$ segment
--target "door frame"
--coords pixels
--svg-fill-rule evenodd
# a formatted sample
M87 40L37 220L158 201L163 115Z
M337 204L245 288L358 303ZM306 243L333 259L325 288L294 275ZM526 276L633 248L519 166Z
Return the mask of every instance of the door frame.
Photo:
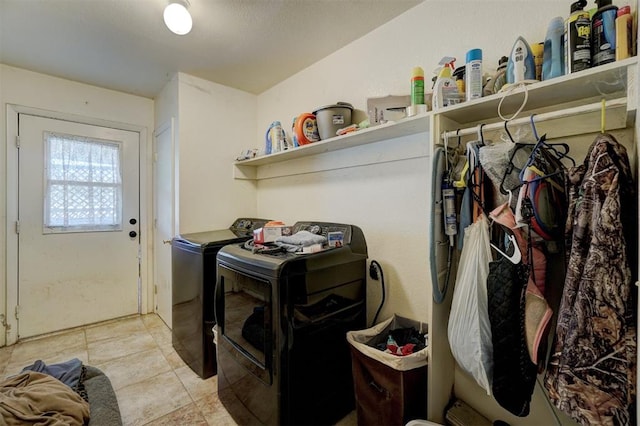
M153 145L152 180L151 189L153 197L151 212L153 219L153 241L152 260L153 266L152 285L154 288L153 311L158 313L158 292L154 290L158 280L158 261L156 248L161 249L165 247L157 233L157 225L158 216L156 196L157 161L158 157L157 140L158 136L166 132L170 132L171 169L170 174L172 203L169 207L171 217L172 237L176 234L178 227L178 203L176 179L178 154L176 140L176 129L177 125L175 117L172 116L160 125L155 128L153 135ZM171 266L168 278L170 285L170 292L173 284L172 279ZM171 305L168 309L172 309ZM158 246L156 247L156 240Z
M148 129L143 126L111 121L103 119L53 111L13 104L7 104L6 130L7 134L6 155L7 176L6 191L6 297L4 306L0 306L0 314L4 314L5 333L0 333L0 346L15 344L19 338L17 333L18 281L18 236L16 232L16 225L18 218L18 187L19 183L18 164L19 157L16 144L18 133L18 114L24 114L47 118L105 127L135 132L139 134L140 234L140 273L138 283L138 313L153 312L153 290L149 285L149 278L152 272L152 266L149 261L150 246L152 242L152 223L150 203L151 195L149 191L150 153L148 146Z

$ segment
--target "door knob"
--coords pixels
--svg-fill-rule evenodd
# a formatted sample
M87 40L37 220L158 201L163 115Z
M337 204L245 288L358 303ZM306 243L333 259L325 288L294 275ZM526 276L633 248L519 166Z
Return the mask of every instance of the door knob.
M135 231L131 231L130 230L129 235L131 238L135 238L137 236L137 232Z
M171 240L163 240L163 244L171 244Z

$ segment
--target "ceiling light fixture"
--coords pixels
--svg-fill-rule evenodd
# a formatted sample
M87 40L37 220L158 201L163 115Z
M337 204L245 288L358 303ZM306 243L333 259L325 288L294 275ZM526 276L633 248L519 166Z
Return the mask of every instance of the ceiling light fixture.
M187 34L191 31L193 22L192 23L192 18L188 10L189 2L186 0L171 0L164 10L163 17L164 17L164 21L169 30L178 35L183 35Z

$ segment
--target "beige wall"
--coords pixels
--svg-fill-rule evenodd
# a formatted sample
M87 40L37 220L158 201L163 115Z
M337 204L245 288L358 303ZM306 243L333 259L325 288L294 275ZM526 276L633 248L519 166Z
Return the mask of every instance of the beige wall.
M179 203L179 224L178 233L185 233L227 228L238 217L251 217L256 214L255 184L253 182L234 180L232 163L255 134L256 110L256 96L248 93L185 74L178 73L178 123L177 140L179 163L177 172L178 180L177 186Z
M427 81L443 56L456 56L462 66L466 51L475 47L483 50L485 71L494 70L499 56L508 55L516 38L521 35L531 44L543 40L548 22L555 16L567 16L570 2L509 0L497 1L464 0L448 1L427 1L256 97L180 73L168 85L166 109L157 112L154 124L154 101L0 65L1 139L6 139L6 104L11 103L145 126L150 147L154 129L173 114L178 115L181 168L196 165L189 172L181 170L181 203L180 232L191 232L228 226L232 218L250 214L293 222L300 220L321 220L351 223L361 226L367 240L370 258L379 261L384 269L387 288L387 301L380 318L396 313L424 321L429 318L431 295L426 240L429 212L427 183L430 159L424 155L401 160L313 173L299 172L295 175L253 182L233 180L231 163L242 148L262 147L265 129L271 121L280 120L288 131L293 116L339 101L351 102L359 111L357 117L362 120L368 97L409 93L409 80L413 66L423 66ZM388 150L411 142L404 138L306 159L306 163L356 160L368 150ZM537 394L531 415L516 424L549 424L553 420ZM477 408L496 419L502 417L503 411L477 387ZM369 319L375 312L379 298L379 282L370 281L369 286ZM0 228L0 271L6 271L5 225ZM5 224L6 185L4 177L0 182L0 214ZM0 176L5 176L6 151L0 149ZM317 29L310 29L309 44L322 33ZM5 275L0 273L0 297L4 297ZM471 389L476 385L458 377L459 384ZM201 162L207 156L211 163ZM0 299L0 310L6 304ZM415 137L427 138L427 133Z
M175 212L175 222L176 234L227 228L238 217L251 217L256 215L255 183L247 181L240 181L233 178L233 162L243 148L249 147L255 133L256 111L256 96L252 94L198 78L184 73L176 73L156 97L156 129L165 126L173 117L175 121L175 143L174 174L176 207Z
M0 312L6 315L5 308L11 313L14 306L7 307L5 298L7 287L7 257L16 251L13 245L7 247L7 235L5 226L7 209L14 209L18 206L7 206L7 149L11 150L15 146L13 141L7 141L7 112L10 104L20 106L55 112L84 119L127 124L145 130L146 140L140 140L146 164L150 164L147 147L151 146L153 123L153 100L45 75L0 64L0 103L2 111L0 138L3 142L0 154L0 209L2 216L0 232ZM145 217L151 204L150 192L145 189L143 180L143 194L146 198L141 202L142 217ZM143 298L143 310L149 300L149 293L144 293ZM4 333L0 333L0 344L4 344ZM142 168L148 174L152 173L150 168ZM147 271L143 271L143 277L147 277ZM146 179L150 182L148 175Z
M520 1L427 1L258 96L258 126L256 139L261 147L265 129L272 120L281 120L288 131L293 117L321 106L341 101L351 102L362 117L365 113L367 97L408 94L412 68L419 65L425 69L425 80L429 79L443 55L458 57L457 66L464 64L465 52L473 48L482 48L486 73L495 70L498 58L509 53L517 37L521 35L531 43L542 41L549 21L556 15L568 15L568 4L555 1L530 2ZM370 258L378 260L389 273L388 297L382 318L395 312L421 320L427 320L431 297L431 291L427 260L426 233L429 209L427 203L427 177L430 172L428 159L411 160L265 180L258 183L258 214L290 221L313 219L349 221L362 227L368 242ZM344 150L330 155L335 159L361 155L358 150ZM371 317L377 307L373 297L368 309ZM369 287L374 288L380 285L372 281Z
M518 36L523 36L530 44L543 41L549 21L556 16L568 16L570 1L544 0L535 2L519 0L428 0L393 20L259 95L256 141L262 142L265 130L271 121L280 120L289 130L292 118L303 112L312 112L315 108L341 101L351 102L359 111L366 111L366 98L391 95L409 94L412 68L420 65L425 71L425 80L430 80L444 55L457 57L456 66L464 65L466 51L480 47L483 52L483 66L486 73L496 69L498 58L508 55ZM315 28L309 38L310 46L314 36L321 36Z
M442 56L455 56L457 66L463 65L465 54L471 48L483 49L485 73L494 71L501 55L508 55L517 37L522 36L531 44L543 41L549 21L556 16L568 16L570 2L480 1L427 1L258 96L257 146L262 147L263 133L272 120L281 120L289 131L292 118L321 106L343 101L353 103L362 120L368 97L409 94L412 67L421 66L425 71L425 80L429 80ZM303 159L296 175L258 181L258 214L293 222L300 220L322 220L354 223L362 228L367 240L370 259L375 259L384 267L388 298L380 318L396 313L427 322L432 307L431 284L428 261L427 233L430 211L427 182L430 174L430 158L424 157L321 172L305 173L304 166L319 163L356 162L367 150L404 149L407 137ZM556 420L540 389L535 391L531 415L524 419L511 416L471 380L467 380L458 372L455 386L475 408L492 419L506 419L512 424L530 425L554 424ZM368 314L371 321L379 301L379 281L368 282ZM440 389L446 396L451 389ZM425 145L430 135L424 133ZM446 327L446 323L429 327Z

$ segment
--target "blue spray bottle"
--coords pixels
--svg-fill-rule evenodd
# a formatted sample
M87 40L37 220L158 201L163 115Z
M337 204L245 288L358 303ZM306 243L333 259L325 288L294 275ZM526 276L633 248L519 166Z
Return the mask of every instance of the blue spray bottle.
M564 20L560 17L556 17L551 20L548 27L544 43L543 61L542 76L542 80L546 80L564 75L565 68L564 63L565 52L564 45Z

